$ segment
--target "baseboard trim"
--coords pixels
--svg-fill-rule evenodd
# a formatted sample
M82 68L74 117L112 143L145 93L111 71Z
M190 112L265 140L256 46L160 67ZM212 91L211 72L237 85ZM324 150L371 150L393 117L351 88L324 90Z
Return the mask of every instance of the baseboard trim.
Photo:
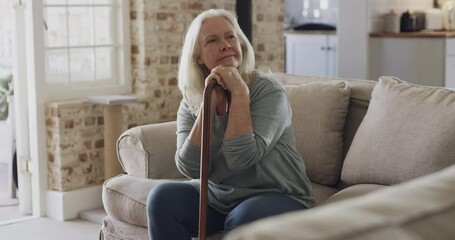
M102 185L97 185L95 186L66 192L62 192L50 190L46 191L46 213L47 217L63 221L77 218L80 211L102 207Z

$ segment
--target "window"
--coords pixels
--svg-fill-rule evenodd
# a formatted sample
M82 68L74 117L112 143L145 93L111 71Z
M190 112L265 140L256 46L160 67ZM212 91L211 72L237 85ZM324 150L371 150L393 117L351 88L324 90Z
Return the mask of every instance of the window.
M13 9L11 5L12 5L10 1L0 1L0 76L2 73L2 69L5 68L9 69L12 67L13 57L12 53L13 45L12 41L14 32L13 25L13 12L10 10Z
M129 63L130 59L128 12L128 1L114 0L43 0L44 36L44 51L45 81L47 85L61 91L62 87L68 91L81 91L87 94L86 89L103 88L119 88L122 93L131 92Z

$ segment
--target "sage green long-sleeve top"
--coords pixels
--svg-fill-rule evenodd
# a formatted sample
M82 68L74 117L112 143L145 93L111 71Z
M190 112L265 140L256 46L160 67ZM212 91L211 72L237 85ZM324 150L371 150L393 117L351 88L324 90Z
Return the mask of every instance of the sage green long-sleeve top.
M286 93L281 84L270 77L258 75L250 87L250 110L253 128L253 133L242 135L228 139L223 139L229 116L215 116L212 132L209 165L209 189L208 196L209 204L219 211L226 214L242 201L254 195L265 192L279 192L289 196L298 201L308 208L315 206L311 188L311 184L306 174L304 162L295 147L295 139L291 124L292 113ZM199 191L199 178L201 150L199 146L192 145L187 138L196 120L197 116L191 113L187 105L183 99L178 111L177 124L177 149L175 157L176 164L181 173L192 179L190 183Z

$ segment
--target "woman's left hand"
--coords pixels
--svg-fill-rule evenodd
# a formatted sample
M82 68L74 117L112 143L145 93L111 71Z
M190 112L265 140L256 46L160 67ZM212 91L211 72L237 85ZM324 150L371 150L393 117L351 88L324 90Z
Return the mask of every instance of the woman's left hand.
M224 89L229 91L233 96L238 95L249 95L249 89L248 87L242 78L236 67L232 66L218 66L213 69L212 68L212 73L215 73L221 77L220 79L216 79L218 84Z

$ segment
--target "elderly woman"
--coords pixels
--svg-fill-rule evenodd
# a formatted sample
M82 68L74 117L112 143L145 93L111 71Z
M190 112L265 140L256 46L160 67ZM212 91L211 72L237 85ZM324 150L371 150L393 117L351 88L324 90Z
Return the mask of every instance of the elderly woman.
M234 15L226 10L212 9L202 13L195 18L187 31L180 60L178 78L183 97L178 113L177 122L177 150L175 156L176 164L181 173L192 180L182 182L163 183L153 188L148 197L147 208L149 235L153 240L168 239L189 239L198 235L199 180L203 93L205 86L211 81L216 81L219 86L214 89L211 100L213 128L212 132L209 165L209 189L208 194L209 204L207 216L207 233L227 232L238 226L262 218L291 211L307 209L314 205L310 181L307 177L303 160L296 150L291 122L292 115L285 90L270 75L255 69L255 64L253 48L240 28ZM231 100L229 104L227 98L229 92Z

